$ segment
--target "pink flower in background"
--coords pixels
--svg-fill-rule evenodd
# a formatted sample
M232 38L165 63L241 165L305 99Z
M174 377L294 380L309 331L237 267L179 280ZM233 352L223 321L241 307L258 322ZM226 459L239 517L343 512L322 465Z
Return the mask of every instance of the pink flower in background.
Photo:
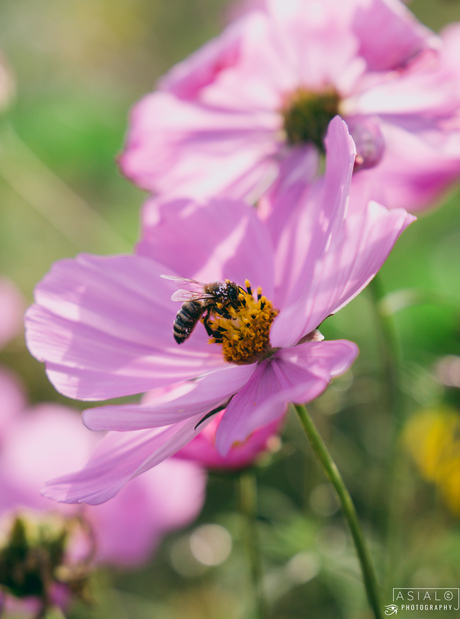
M318 158L329 121L338 113L346 120L357 144L356 183L370 185L389 208L403 207L414 210L428 206L460 173L460 134L457 119L459 110L458 71L445 62L441 40L417 22L405 6L397 0L267 0L263 9L250 11L160 80L158 90L139 101L132 113L126 148L119 161L125 174L141 187L165 197L190 196L200 199L218 195L255 201L277 177L295 173L310 182L318 172Z
M64 543L64 558L55 565L47 563L46 544L40 554L47 571L56 566L56 580L43 579L48 603L65 609L70 604L73 588L72 582L85 582L96 562L124 567L134 567L148 560L161 538L168 532L187 525L194 520L200 511L204 501L206 478L202 468L192 463L170 459L133 482L111 501L99 506L74 506L58 504L43 497L40 490L48 478L82 466L96 446L100 438L83 427L77 414L64 406L48 403L25 409L5 412L5 406L0 411L2 432L0 439L0 579L5 576L2 563L11 528L18 521L25 524L31 549L31 557L37 556L33 544L41 545L36 533L41 529L48 532L43 541L55 535L57 544L63 531L67 536ZM44 601L43 594L28 592L29 584L19 576L10 583L0 580L7 598L1 601L12 611L36 615ZM17 386L13 383L7 390L8 399ZM60 580L61 569L65 569L69 579ZM4 397L4 384L0 384L0 402ZM15 564L18 575L26 563ZM27 568L32 573L35 568L32 562ZM10 588L16 597L9 596Z
M46 362L48 376L58 390L70 397L89 400L113 398L153 390L146 404L109 405L84 412L84 422L92 430L117 430L103 437L85 469L62 477L49 485L45 494L64 502L101 503L116 495L126 483L176 453L204 429L212 413L226 408L216 433L216 448L225 456L235 442L242 442L256 429L281 419L289 402L306 402L318 396L333 377L345 371L357 356L357 346L347 341L323 341L315 328L359 293L383 264L398 236L413 219L403 209L391 211L371 202L357 218L345 217L356 150L344 124L338 117L331 122L327 142L327 165L325 177L318 183L307 204L299 203L283 226L280 222L275 251L267 228L244 203L215 200L206 208L186 200L146 207L144 237L134 256L98 257L87 255L57 263L36 289L36 303L27 312L27 343L33 355ZM172 324L180 306L170 298L177 288L176 282L160 277L164 274L197 279L204 282L230 280L242 287L231 317L213 315L214 338L223 344L211 344L201 323L180 347L173 339Z
M205 478L200 468L191 464L171 459L132 483L112 501L100 507L85 507L82 515L92 526L96 542L96 561L126 566L139 564L148 559L161 537L169 531L185 526L196 518L204 502ZM48 478L82 467L100 438L86 430L75 413L61 406L50 404L44 404L31 411L25 411L10 428L0 454L1 469L8 472L8 481L13 488L24 496L24 500L17 500L2 489L1 508L3 512L23 506L46 511L56 509L56 504L41 496L39 492ZM75 508L71 509L65 513L75 514Z
M111 501L99 507L85 506L83 510L74 506L59 505L40 495L40 490L48 478L82 467L96 446L100 437L84 428L77 414L66 407L54 404L42 404L32 409L23 411L10 420L0 444L0 517L9 512L26 508L42 512L59 511L69 516L79 514L91 525L96 543L95 561L126 566L139 564L147 560L163 535L170 531L187 525L195 519L203 506L206 480L201 468L189 463L171 459L136 480Z
M201 464L210 470L235 470L251 466L260 457L268 453L279 444L277 440L277 435L283 418L278 419L271 423L257 429L248 436L243 442L233 444L228 453L224 456L219 453L215 445L217 431L222 417L225 412L215 414L210 422L195 438L176 453L175 458L180 458Z

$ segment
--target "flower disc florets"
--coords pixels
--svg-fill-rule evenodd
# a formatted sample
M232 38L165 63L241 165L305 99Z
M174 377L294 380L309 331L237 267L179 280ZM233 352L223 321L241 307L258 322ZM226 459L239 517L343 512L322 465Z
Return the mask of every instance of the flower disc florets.
M291 145L298 145L313 142L318 148L324 152L323 140L329 123L338 113L340 100L338 93L331 88L321 92L313 92L301 87L289 95L281 111L283 119L283 125L287 141Z
M239 286L238 301L228 305L217 304L215 309L211 312L207 325L214 334L209 343L222 344L224 357L227 362L238 364L249 364L267 357L272 351L269 341L269 333L272 322L279 312L275 309L270 301L263 295L260 286L257 290L257 298L254 298L251 287L250 282L246 280L246 290Z

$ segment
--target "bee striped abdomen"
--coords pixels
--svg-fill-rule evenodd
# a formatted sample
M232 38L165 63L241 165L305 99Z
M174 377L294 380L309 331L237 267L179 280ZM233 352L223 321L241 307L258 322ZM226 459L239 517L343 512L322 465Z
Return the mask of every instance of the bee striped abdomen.
M178 344L183 343L189 337L199 320L205 309L204 304L198 301L191 300L184 302L177 314L174 322L173 331L174 338Z

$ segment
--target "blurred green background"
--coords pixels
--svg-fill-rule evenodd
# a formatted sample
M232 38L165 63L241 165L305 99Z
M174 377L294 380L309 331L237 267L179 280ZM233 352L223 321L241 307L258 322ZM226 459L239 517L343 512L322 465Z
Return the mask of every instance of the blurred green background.
M14 79L16 93L0 121L0 272L14 280L30 303L34 286L55 260L83 251L104 254L129 251L138 236L139 210L145 196L121 176L114 161L122 146L130 108L173 63L180 60L223 29L229 4L223 0L3 0L0 6L0 46ZM339 379L310 408L354 498L384 587L382 603L390 605L392 587L460 587L460 445L456 431L434 432L450 414L460 418L460 193L453 191L441 207L421 216L404 234L381 272L380 283L386 294L379 308L395 321L402 356L398 367L404 379L400 410L389 416L383 342L369 290L325 324L322 330L327 338L347 338L358 342L362 353L351 371ZM359 572L349 534L334 498L295 420L291 417L280 448L257 468L259 487L259 531L271 618L331 619L369 617ZM200 618L246 618L250 608L249 568L236 495L237 476L211 475L206 505L200 519L189 531L167 537L150 565L127 574L101 570L94 585L95 606L89 609L77 604L70 613L71 619ZM21 337L0 353L0 362L18 371L32 401L55 400L82 407L56 394L46 378L42 366L28 355ZM437 30L450 21L460 20L459 0L415 0L410 7L423 22ZM219 523L211 566L194 550L191 541L208 529L198 528L209 523ZM233 541L229 555L227 532ZM429 471L422 463L435 462Z

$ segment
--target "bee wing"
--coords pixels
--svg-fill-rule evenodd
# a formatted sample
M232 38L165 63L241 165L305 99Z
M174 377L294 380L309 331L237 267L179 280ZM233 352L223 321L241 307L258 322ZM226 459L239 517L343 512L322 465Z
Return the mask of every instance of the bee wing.
M197 290L203 291L205 284L193 279L183 278L179 276L169 275L161 275L162 278L182 283L182 284L187 285L189 289L199 291Z
M179 276L163 274L159 276L164 279L173 280L171 281L187 282L197 284L202 286L204 285L203 283L193 279L185 278Z
M191 300L213 298L213 295L204 292L204 288L205 284L196 280L172 275L161 275L162 278L172 280L182 284L188 286L188 289L180 289L173 293L171 300L185 302Z
M191 300L196 300L201 299L212 298L212 295L203 292L203 290L199 291L194 291L182 289L179 289L171 295L171 300L185 302Z

